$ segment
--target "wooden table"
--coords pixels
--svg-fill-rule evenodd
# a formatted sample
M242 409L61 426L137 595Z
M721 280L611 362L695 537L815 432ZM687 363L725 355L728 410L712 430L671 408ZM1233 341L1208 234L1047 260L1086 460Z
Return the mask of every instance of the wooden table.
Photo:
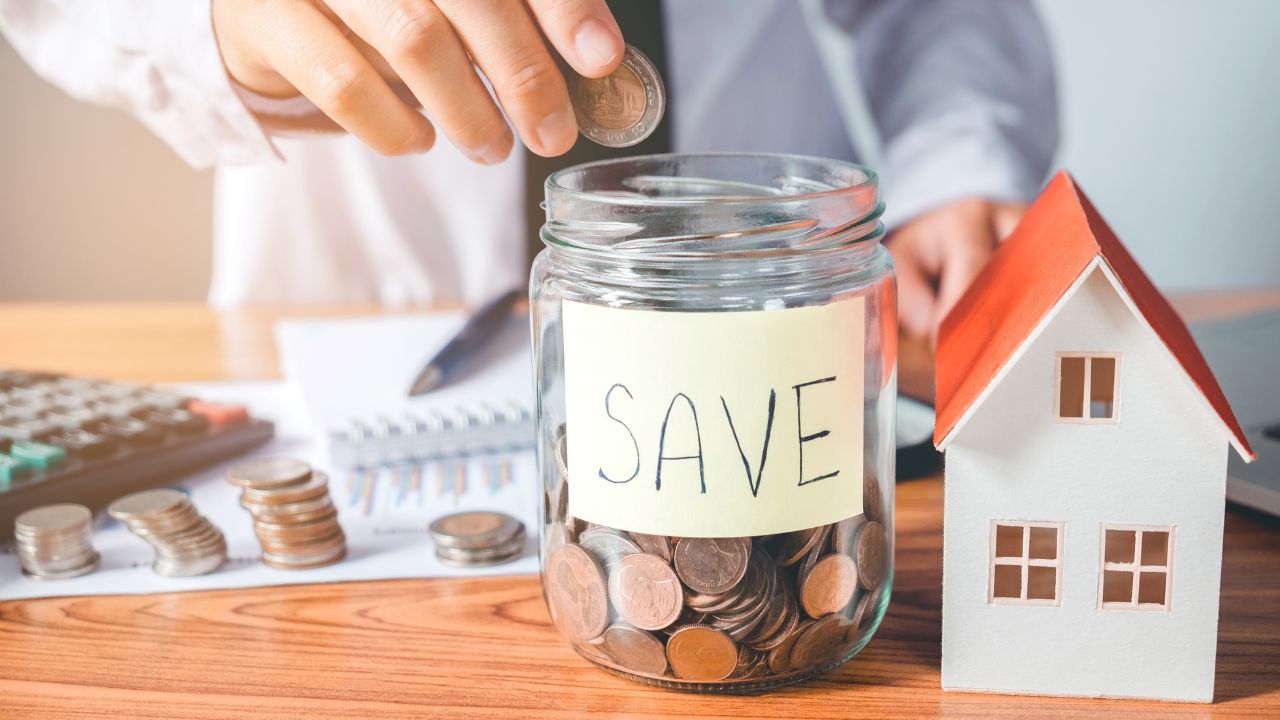
M945 693L939 689L942 482L939 477L900 483L897 501L897 578L891 606L877 637L857 659L820 679L755 697L699 696L654 690L595 669L571 651L551 627L536 577L383 581L155 595L40 599L0 603L0 718L108 715L119 718L412 717L773 717L806 718L960 716L1227 716L1280 717L1280 523L1232 508L1227 511L1216 703L1212 706ZM192 303L134 305L0 305L0 367L32 367L152 381L269 377L276 373L269 329L278 312L267 310L218 315ZM1184 312L1200 317L1280 305L1280 292L1180 298ZM908 344L903 353L904 384L918 384L928 372L928 351Z

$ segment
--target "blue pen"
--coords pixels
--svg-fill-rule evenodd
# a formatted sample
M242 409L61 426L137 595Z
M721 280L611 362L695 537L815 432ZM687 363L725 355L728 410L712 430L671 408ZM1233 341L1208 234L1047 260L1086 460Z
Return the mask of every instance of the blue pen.
M478 350L496 336L510 314L511 308L524 294L524 290L512 289L479 309L450 341L430 360L413 381L408 393L410 397L422 395L441 386L476 354Z

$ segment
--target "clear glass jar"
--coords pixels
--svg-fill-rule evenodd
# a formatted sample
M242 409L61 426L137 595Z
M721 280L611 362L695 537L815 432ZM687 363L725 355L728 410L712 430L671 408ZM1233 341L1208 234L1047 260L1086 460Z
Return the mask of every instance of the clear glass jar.
M606 668L639 681L677 689L722 692L750 691L801 680L846 662L871 640L888 604L893 577L894 402L896 391L896 291L891 261L882 246L877 177L864 167L823 159L763 154L650 155L575 166L553 174L546 182L545 250L534 261L531 283L531 317L537 393L538 461L545 494L540 533L544 591L554 623L582 656Z

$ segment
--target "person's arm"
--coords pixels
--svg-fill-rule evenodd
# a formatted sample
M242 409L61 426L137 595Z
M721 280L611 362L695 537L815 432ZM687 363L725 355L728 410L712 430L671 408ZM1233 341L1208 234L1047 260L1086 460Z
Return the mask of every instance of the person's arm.
M1039 191L1056 148L1058 133L1057 104L1052 58L1042 26L1029 0L888 0L856 4L828 0L828 8L837 21L841 4L847 12L844 23L855 35L858 68L868 105L880 133L889 241L900 280L900 322L913 335L930 335L984 265L997 244L1016 224L1026 203Z
M220 163L243 164L273 160L278 157L258 123L237 96L223 66L211 26L209 0L39 0L0 0L0 31L37 73L78 99L129 111L194 167L201 168Z

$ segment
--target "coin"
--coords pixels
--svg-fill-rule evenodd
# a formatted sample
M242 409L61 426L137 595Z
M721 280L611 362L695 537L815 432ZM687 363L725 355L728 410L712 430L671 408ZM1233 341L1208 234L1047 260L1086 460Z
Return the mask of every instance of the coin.
M54 580L71 578L89 573L98 567L101 558L91 544L92 512L85 506L69 503L59 503L34 508L24 512L15 519L14 537L22 571L25 576L37 580Z
M664 644L650 633L638 628L622 624L615 624L607 628L602 636L604 648L615 662L634 672L651 675L661 675L665 673L668 665Z
M623 533L605 528L598 527L581 533L577 542L585 549L589 551L609 575L613 573L619 561L624 557L641 552L639 546L633 542Z
M634 47L627 45L620 65L614 72L604 78L586 78L570 72L568 78L569 92L580 132L591 141L610 147L627 147L641 142L651 134L661 120L665 111L665 90L657 69L647 57Z
M858 515L846 519L836 524L835 528L832 533L832 549L836 552L852 556L855 552L855 543L858 533L868 520L864 515Z
M70 503L57 503L38 507L21 513L15 520L15 535L31 537L40 536L48 536L53 533L77 533L92 520L92 512L86 506Z
M668 661L675 676L685 680L698 681L716 681L726 679L734 670L737 663L738 652L734 642L724 633L713 628L694 625L679 628L669 637L666 648Z
M487 511L469 511L455 513L438 518L430 524L428 530L438 545L459 548L483 548L501 544L507 541L517 532L523 530L523 525L515 518L504 513Z
M889 559L887 538L884 526L871 520L861 529L856 546L856 563L860 581L865 588L874 589L884 581Z
M144 521L148 518L180 510L189 503L189 496L181 491L169 488L158 488L132 493L111 503L108 507L108 514L115 519L123 521Z
M675 573L667 563L654 555L635 553L622 558L615 569L609 573L608 596L622 619L638 628L645 630L658 630L673 624L679 616L683 607L683 590Z
M865 470L864 475L863 500L864 514L867 519L878 522L884 522L884 497L877 476L870 470Z
M802 606L807 614L815 618L840 611L849 604L858 585L858 568L850 557L844 554L830 553L820 559L804 579L800 593Z
M780 566L787 567L803 560L822 539L825 525L784 534L775 553L775 558Z
M260 489L300 483L306 481L311 472L311 467L304 461L286 457L264 457L242 462L230 468L227 474L228 481L239 486Z
M155 552L152 568L155 573L164 576L189 576L205 574L214 571L227 560L226 538L210 521L199 513L186 493L173 489L162 488L138 492L115 500L108 508L109 514L122 521L131 532L152 546Z
M649 554L657 556L667 562L671 562L672 558L672 548L670 539L666 536L655 535L632 532L630 534L631 538L642 551Z
M253 517L255 534L263 551L263 564L276 569L296 570L320 567L338 562L347 556L346 536L338 520L338 513L328 493L328 475L314 470L304 461L287 457L268 457L251 460L234 466L227 472L227 481L242 488L240 503Z
M836 660L845 642L847 621L838 614L830 614L818 619L799 635L792 649L789 662L792 669L811 669Z
M608 602L604 577L599 565L591 555L579 545L569 544L557 548L548 555L545 571L548 585L548 598L555 611L552 615L563 622L562 627L570 637L582 641L590 640L597 637L605 630L608 620Z
M681 580L692 589L700 593L713 594L725 592L738 583L746 573L752 542L747 538L683 538L677 544L673 555L675 568Z
M313 471L307 479L298 484L267 487L243 487L240 501L247 503L268 506L298 503L318 498L328 494L328 477L324 472Z

